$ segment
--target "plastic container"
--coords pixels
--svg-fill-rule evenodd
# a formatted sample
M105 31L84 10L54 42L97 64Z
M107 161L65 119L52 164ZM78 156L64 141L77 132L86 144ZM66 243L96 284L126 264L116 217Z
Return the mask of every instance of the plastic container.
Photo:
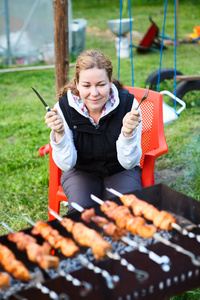
M84 19L73 19L72 22L71 26L72 32L72 52L78 54L82 52L85 48L85 44L86 30L87 21Z
M120 42L120 46L119 43L119 38L115 38L115 44L117 55L118 58L120 55L120 58L126 58L130 57L129 40L129 38L127 37L121 37Z

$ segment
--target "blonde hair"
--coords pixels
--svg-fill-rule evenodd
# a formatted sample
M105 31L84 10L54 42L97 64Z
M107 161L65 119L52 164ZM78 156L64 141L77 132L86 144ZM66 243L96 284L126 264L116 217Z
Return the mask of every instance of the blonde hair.
M113 67L111 62L110 59L101 52L96 50L87 50L79 55L76 62L75 67L75 71L74 78L65 86L61 95L60 96L67 92L68 89L70 89L74 95L79 96L79 92L76 87L76 84L80 82L79 81L80 71L94 68L103 69L106 71L109 81L114 81L118 88L122 88L122 84L118 81L112 78L113 71Z

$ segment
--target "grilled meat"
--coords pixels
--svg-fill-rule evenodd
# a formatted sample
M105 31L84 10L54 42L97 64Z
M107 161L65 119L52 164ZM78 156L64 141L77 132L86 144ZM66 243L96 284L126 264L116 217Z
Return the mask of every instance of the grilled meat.
M75 241L82 246L91 247L94 257L94 258L98 260L106 256L106 251L111 250L112 246L97 232L94 230L89 228L82 223L80 222L75 222L72 220L68 218L63 218L61 222L60 222L63 227L67 229L66 230L72 234Z
M120 205L118 205L112 201L107 200L101 205L101 209L109 218L114 219L116 223L119 228L124 229L133 234L137 234L145 238L148 238L153 236L153 235L156 231L156 227L151 225L146 224L144 219L140 217L134 217L131 213L128 207Z
M8 236L8 240L14 242L19 250L25 250L27 254L29 260L35 263L38 263L41 268L46 269L55 269L58 267L59 263L59 258L54 256L54 258L50 253L52 248L50 244L47 242L45 242L41 245L37 244L37 240L33 237L30 235L26 234L23 232L16 232L14 233L10 233Z
M95 213L95 209L93 208L89 208L91 209L86 209L82 212L81 216L82 220L83 220L88 223L91 221L92 221L98 225L98 227L102 228L105 235L112 236L114 240L119 240L122 236L126 236L127 235L125 230L118 228L115 224L104 217L100 216L97 216Z
M31 279L31 275L27 268L25 266L21 261L17 260L14 254L9 248L2 244L0 244L0 262L4 269L6 271L11 275L21 281L28 281Z
M130 194L131 195L124 195L120 197L120 199L124 205L131 208L135 216L143 216L148 220L152 221L155 226L162 230L168 230L172 229L171 223L176 223L176 220L172 215L165 211L160 211L152 205L144 201L139 199L134 195Z
M79 248L71 238L61 236L58 230L57 230L52 227L47 223L43 221L37 221L35 225L32 230L32 233L36 235L40 234L44 239L48 241L51 246L56 249L60 249L63 254L68 257L70 257L74 255L75 253L79 251Z

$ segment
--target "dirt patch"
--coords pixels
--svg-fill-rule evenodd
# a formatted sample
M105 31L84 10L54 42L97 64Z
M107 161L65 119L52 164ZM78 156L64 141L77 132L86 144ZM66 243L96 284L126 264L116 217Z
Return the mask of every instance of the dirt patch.
M164 184L169 185L171 183L176 182L178 176L179 177L180 177L184 175L184 171L182 170L177 171L169 169L164 169L160 170L155 170L154 172L155 180L155 184L163 183Z
M108 39L110 41L114 41L117 36L110 31L110 29L108 29L104 31L100 30L98 27L94 26L92 27L86 27L86 33L89 34L94 34L95 36ZM137 31L132 31L132 40L137 46L141 40L143 36L143 34ZM125 35L130 39L130 35L129 33Z
M114 41L116 36L108 29L104 31L101 31L98 27L94 26L92 27L86 27L86 33L88 34L92 34L98 37L105 38L106 38L110 41Z

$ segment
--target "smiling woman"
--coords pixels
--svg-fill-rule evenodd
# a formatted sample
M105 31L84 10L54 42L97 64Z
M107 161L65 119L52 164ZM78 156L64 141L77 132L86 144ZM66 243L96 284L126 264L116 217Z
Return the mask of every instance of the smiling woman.
M141 170L139 164L141 156L141 119L139 110L136 109L138 103L134 96L124 89L121 83L116 80L112 77L113 68L110 59L101 52L94 50L88 50L80 55L77 60L75 68L75 75L71 82L65 87L60 99L52 110L46 114L46 123L51 130L51 143L53 150L53 158L58 167L64 171L61 179L62 183L62 187L67 197L69 204L68 215L74 211L70 204L71 201L79 203L83 207L93 206L94 202L90 199L90 194L94 193L103 199L108 199L109 197L106 187L110 185L117 187L122 193L141 188Z

